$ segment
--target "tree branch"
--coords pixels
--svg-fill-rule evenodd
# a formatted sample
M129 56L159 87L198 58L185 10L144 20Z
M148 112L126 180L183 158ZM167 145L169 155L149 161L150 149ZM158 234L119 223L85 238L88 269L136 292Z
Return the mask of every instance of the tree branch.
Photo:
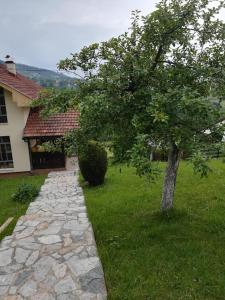
M191 13L190 9L182 14L180 19L176 25L177 26L175 26L169 30L165 31L167 32L162 33L162 38L163 42L160 44L156 55L152 65L151 70L154 71L157 66L159 62L159 60L164 51L165 41L167 40L168 36L169 35L173 34L176 30L183 26L184 22L184 19Z
M166 63L171 65L178 66L186 68L195 69L194 67L186 65L180 64L182 63L178 63L168 60L159 60L158 63Z

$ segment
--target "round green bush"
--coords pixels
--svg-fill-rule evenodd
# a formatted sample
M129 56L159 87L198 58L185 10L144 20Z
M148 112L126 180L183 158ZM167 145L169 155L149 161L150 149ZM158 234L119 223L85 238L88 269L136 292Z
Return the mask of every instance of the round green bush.
M86 146L82 147L82 150L79 151L78 160L80 170L83 177L90 185L95 186L100 185L104 183L104 180L107 169L107 153L103 146L101 144L94 141L89 141Z
M33 201L36 196L38 195L39 191L39 189L31 184L25 183L23 183L19 185L15 193L13 194L12 195L12 200L17 202L24 203Z

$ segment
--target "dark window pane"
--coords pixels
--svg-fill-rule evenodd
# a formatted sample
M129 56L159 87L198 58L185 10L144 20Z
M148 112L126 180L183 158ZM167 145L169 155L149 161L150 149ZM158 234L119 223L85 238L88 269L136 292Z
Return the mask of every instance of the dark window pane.
M7 162L7 168L13 168L13 162Z
M4 163L0 161L0 169L2 168L6 168L5 167Z
M11 152L11 148L10 144L6 144L6 148L7 152Z
M7 155L8 160L11 161L12 159L12 155L13 154L9 153Z
M2 136L4 137L0 137L0 168L13 168L13 159L11 150L10 139L8 136Z
M7 168L13 168L13 162L0 162L0 169Z
M0 114L0 123L7 123L7 117L5 116L1 116Z
M0 89L0 123L7 123L7 114L5 102L4 93L3 89Z
M5 101L4 96L0 95L0 105L5 105Z
M8 136L4 136L3 138L3 142L8 143L10 143L10 140Z
M1 106L0 112L2 115L6 115L6 107L5 106Z
M6 153L4 152L3 151L2 156L3 161L6 161L7 159Z

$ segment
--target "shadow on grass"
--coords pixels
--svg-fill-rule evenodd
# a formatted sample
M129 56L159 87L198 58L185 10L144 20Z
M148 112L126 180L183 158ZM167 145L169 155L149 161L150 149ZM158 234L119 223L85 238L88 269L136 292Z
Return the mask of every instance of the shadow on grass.
M96 191L100 189L105 188L108 184L109 186L111 182L111 178L105 178L104 183L96 186L91 185L86 181L84 180L82 176L80 176L79 181L81 187L87 189L87 191Z
M180 209L176 209L172 208L172 209L165 211L159 211L155 212L152 214L152 218L153 220L165 223L171 223L184 222L182 223L190 222L190 221L192 217L187 211L188 210Z

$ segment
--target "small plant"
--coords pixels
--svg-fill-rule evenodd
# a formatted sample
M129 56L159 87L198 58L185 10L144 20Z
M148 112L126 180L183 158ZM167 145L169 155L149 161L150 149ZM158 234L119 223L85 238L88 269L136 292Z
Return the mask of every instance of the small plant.
M100 144L94 141L89 141L88 144L82 147L81 151L79 151L78 160L81 173L84 178L90 185L95 186L100 185L104 183L104 180L107 169L107 153L103 146Z
M27 183L22 183L24 184L19 185L15 193L13 194L12 195L12 200L17 202L24 203L30 202L38 195L39 191L37 187Z

